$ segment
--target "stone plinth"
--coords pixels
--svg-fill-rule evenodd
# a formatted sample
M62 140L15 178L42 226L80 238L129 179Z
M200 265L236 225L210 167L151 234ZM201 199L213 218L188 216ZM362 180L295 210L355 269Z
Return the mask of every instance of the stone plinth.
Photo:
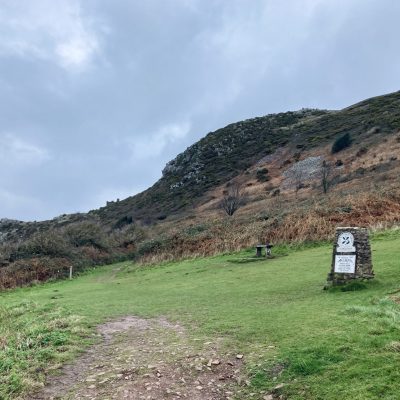
M374 276L368 230L366 228L350 227L338 227L336 230L335 242L334 243L331 270L328 275L327 282L328 286L342 285L352 280L357 280L372 279Z

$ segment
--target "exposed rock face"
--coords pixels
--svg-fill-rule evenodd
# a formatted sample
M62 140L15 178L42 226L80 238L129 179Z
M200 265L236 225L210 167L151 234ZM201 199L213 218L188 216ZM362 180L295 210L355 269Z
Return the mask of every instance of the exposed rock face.
M332 262L331 270L328 276L328 285L341 285L355 279L359 280L370 279L374 277L372 262L371 250L368 231L366 228L352 227L338 227L336 230L335 242L334 242ZM338 257L352 257L355 256L355 265L354 272L338 272L340 265L338 265ZM347 247L341 247L339 240L342 236L349 234L354 237L354 242L350 240ZM354 250L350 249L353 245Z
M308 182L319 177L323 160L323 156L318 156L314 157L309 157L303 160L297 162L290 167L282 174L285 179L284 184L281 186L285 189L289 188L293 185L297 184L299 180L303 183Z
M303 160L296 163L291 167L286 170L283 174L285 177L290 175L292 172L300 170L306 174L310 176L316 174L321 166L323 159L320 155L315 157L309 157Z
M194 184L198 184L203 187L209 187L221 181L229 180L235 174L251 165L258 159L271 153L278 147L287 143L292 133L290 127L297 127L302 121L329 114L327 110L318 110L304 109L299 111L268 115L264 117L254 118L232 124L209 134L198 142L188 148L165 166L162 172L163 176L162 180L168 182L168 187L170 191L189 187Z

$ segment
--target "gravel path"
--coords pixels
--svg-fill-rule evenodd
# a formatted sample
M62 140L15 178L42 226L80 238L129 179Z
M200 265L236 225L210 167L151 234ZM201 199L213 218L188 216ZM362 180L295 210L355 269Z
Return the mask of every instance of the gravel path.
M245 383L241 373L244 360L241 355L231 354L220 354L219 343L198 341L190 342L183 328L179 325L172 324L163 318L153 319L143 319L130 316L98 326L98 332L102 337L102 342L93 346L73 363L63 367L59 376L49 377L47 384L41 392L28 398L36 400L65 399L146 399L150 400L173 399L208 400L232 399L241 392L241 385Z

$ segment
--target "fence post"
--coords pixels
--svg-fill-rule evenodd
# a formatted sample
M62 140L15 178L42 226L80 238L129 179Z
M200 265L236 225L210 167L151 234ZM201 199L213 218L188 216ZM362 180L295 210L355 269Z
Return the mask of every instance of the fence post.
M69 279L72 280L73 268L72 264L69 268Z

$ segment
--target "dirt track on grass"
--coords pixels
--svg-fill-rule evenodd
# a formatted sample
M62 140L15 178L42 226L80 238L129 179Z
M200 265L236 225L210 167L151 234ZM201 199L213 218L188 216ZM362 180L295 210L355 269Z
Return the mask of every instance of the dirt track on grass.
M98 326L98 332L102 337L101 342L93 346L73 363L62 367L59 376L49 377L47 384L41 392L27 398L37 400L66 399L143 399L150 400L173 399L208 400L232 399L241 392L241 385L245 384L241 371L244 360L239 354L221 354L219 342L190 342L183 328L179 325L172 324L163 318L153 319L143 319L130 316Z

